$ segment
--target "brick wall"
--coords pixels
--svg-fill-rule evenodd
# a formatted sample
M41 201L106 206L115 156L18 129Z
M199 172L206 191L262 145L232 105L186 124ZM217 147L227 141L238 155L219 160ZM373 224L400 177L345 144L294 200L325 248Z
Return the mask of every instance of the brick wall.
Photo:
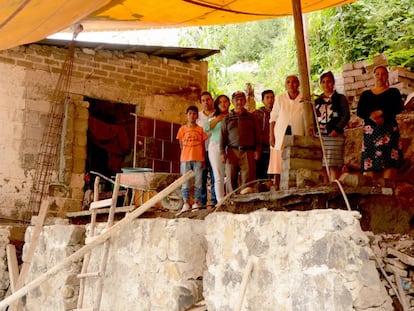
M138 52L99 50L84 48L75 50L72 82L69 90L70 100L65 120L66 128L63 139L64 147L60 161L60 168L53 176L53 181L64 186L54 188L60 196L77 201L80 205L83 194L83 177L85 168L87 120L89 116L88 103L83 100L87 97L135 105L137 114L146 117L169 122L180 123L185 122L185 109L188 105L197 104L200 91L207 88L207 62L193 60L181 61L153 56ZM0 150L2 150L2 160L0 164L0 187L2 194L0 201L0 215L19 219L23 217L29 195L38 153L50 106L50 102L58 80L62 65L67 55L67 49L54 46L33 44L0 51L0 119L4 124L0 140ZM58 200L63 206L56 207L56 212L72 208L67 206L67 201Z

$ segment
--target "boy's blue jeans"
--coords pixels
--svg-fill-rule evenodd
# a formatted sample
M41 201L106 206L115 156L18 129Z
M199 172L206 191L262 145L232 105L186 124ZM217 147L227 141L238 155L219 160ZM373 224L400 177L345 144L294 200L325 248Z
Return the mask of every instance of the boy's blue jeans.
M202 164L204 163L197 161L191 161L187 162L181 162L180 165L180 170L181 174L184 174L191 170L194 172L194 198L199 202L203 201L202 200L201 192L202 180L202 171L203 173ZM190 181L188 181L182 185L182 190L181 188L182 196L183 200L188 200L190 197Z

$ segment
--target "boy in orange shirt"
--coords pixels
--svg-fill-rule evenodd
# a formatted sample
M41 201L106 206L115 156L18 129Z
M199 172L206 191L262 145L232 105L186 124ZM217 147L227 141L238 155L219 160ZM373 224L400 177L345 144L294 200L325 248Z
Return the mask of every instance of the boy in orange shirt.
M203 163L205 161L204 156L205 153L204 148L204 142L207 138L207 134L203 130L203 128L197 125L196 121L198 117L198 108L195 106L189 106L186 110L187 123L181 126L176 137L179 140L181 149L180 164L180 170L181 174L184 174L190 170L193 170L195 176L194 187L194 202L192 206L192 210L198 210L201 206L200 202L202 198L201 194ZM184 204L179 214L186 211L190 210L189 195L190 197L190 181L184 183L181 191Z

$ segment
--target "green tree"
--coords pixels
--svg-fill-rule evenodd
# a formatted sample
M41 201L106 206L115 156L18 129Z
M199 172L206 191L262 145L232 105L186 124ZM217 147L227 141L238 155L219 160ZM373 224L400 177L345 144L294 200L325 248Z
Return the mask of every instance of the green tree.
M312 81L317 85L317 78L325 69L340 72L342 65L368 59L381 53L386 53L390 65L402 65L414 71L414 6L411 0L360 0L354 3L340 7L323 10L307 14L308 23L310 72ZM297 61L292 16L266 21L188 29L183 32L181 44L187 46L220 49L222 53L209 57L209 89L215 94L223 93L228 94L237 89L243 89L246 82L253 83L257 92L269 87L280 93L284 91L284 80L287 75L297 73ZM237 71L234 64L253 64L256 70Z

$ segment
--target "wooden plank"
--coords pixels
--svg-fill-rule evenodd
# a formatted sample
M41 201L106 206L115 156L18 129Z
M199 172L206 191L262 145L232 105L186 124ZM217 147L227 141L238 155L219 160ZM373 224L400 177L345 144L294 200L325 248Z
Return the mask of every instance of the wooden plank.
M401 283L401 278L399 275L395 274L394 273L395 281L399 295L401 306L402 304L403 311L408 311L409 309L409 304L408 300Z
M90 210L94 209L103 208L101 207L111 206L113 199L111 198L102 200L98 201L95 201L90 204Z
M14 245L10 244L9 243L6 247L7 260L9 275L11 292L14 293L16 289L15 287L16 285L19 274L19 270L17 258L16 253L16 249Z
M27 253L25 256L25 261L23 262L21 270L15 286L15 291L17 291L23 287L24 287L31 265L32 261L38 242L48 210L50 204L49 199L44 199L41 203L38 216L36 220L36 224L35 224L32 236ZM10 311L20 310L22 304L18 303L10 306Z
M79 291L78 295L77 308L82 308L83 306L84 295L86 283L85 278L80 278ZM92 209L91 214L90 232L90 236L93 237L95 236L96 218L98 209ZM84 258L82 264L81 275L87 273L91 256L91 252L87 252L84 256ZM99 195L100 197L99 190L100 178L98 175L95 179L94 184L94 193L93 202L95 202L99 200ZM85 242L86 244L86 239ZM79 279L79 274L78 277Z
M399 258L400 261L408 265L413 266L414 266L414 258L397 250L393 248L387 248L387 253L396 257Z
M74 212L70 212L66 213L66 216L69 217L73 217L88 216L92 215L93 211L89 210L85 210L85 211ZM135 205L128 205L130 206L118 207L116 208L114 212L117 213L124 213L129 212L133 210L138 206ZM108 214L110 210L110 208L102 208L98 210L95 210L96 214Z
M125 187L149 191L162 191L166 187L171 184L180 177L180 174L168 173L138 172L136 173L124 173L120 174L120 185Z
M121 173L116 175L114 188L113 192L112 203L111 205L107 223L107 230L110 230L114 223L114 218L120 184ZM110 241L108 238L104 243L104 248L100 264L99 273L100 276L103 276L105 274L110 245ZM96 290L94 302L94 310L100 310L100 308L104 281L102 277L98 280L98 284Z
M235 307L234 310L237 311L241 311L242 309L245 294L247 287L248 282L253 268L253 263L254 259L251 255L248 260L247 264L245 268L242 280L240 287L240 294Z
M98 270L97 272L93 272L83 273L77 275L77 278L84 278L93 277L97 277L101 276L100 272Z
M66 258L35 279L18 290L10 296L1 301L0 302L0 309L4 308L25 295L31 290L38 287L42 283L50 278L69 264L82 258L85 254L89 252L96 246L101 244L111 237L118 233L122 229L129 224L136 218L144 213L154 205L159 202L187 181L194 177L194 173L189 171L180 178L150 199L137 209L132 212L120 221L104 232L92 240L90 244L84 246L77 251Z

